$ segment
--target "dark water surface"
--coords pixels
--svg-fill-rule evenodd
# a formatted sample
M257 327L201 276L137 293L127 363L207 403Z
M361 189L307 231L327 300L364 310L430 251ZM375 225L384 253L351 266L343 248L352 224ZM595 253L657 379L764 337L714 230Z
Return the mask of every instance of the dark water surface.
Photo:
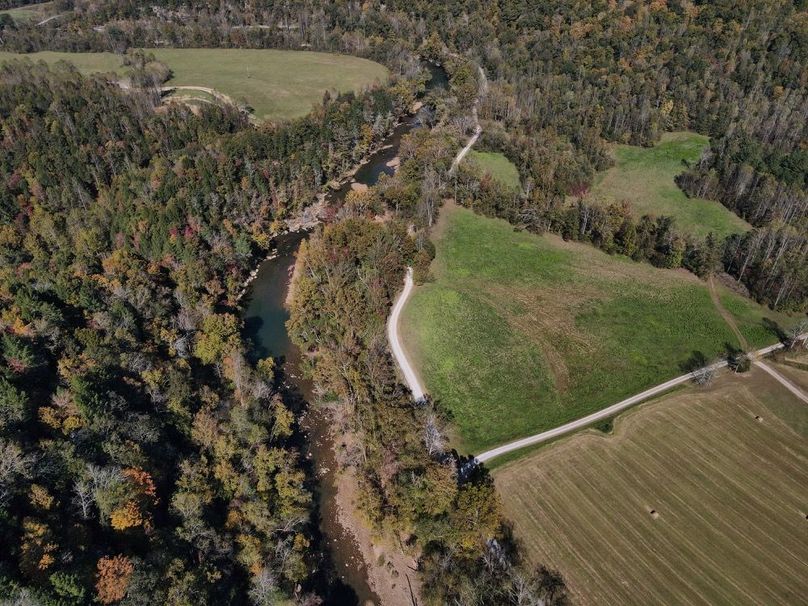
M274 254L260 265L259 270L247 293L242 314L246 336L253 342L252 357L257 358L271 356L283 364L283 370L289 390L306 402L314 402L313 385L301 375L299 350L291 343L285 324L290 316L285 304L299 243L309 236L305 231L281 235L276 240ZM314 405L308 406L302 425L307 435L307 457L311 460L318 482L319 529L330 556L335 574L339 581L332 586L331 595L325 596L327 606L351 606L370 603L380 605L381 601L368 584L367 571L359 547L339 522L335 499L338 464L335 459L327 414ZM371 186L377 183L382 174L392 175L395 169L387 164L398 155L400 142L403 136L421 125L419 115L410 117L395 129L386 141L384 146L359 168L354 177L356 182ZM434 91L447 88L446 72L440 67L427 64L432 76L426 91ZM330 195L328 201L331 206L339 207L350 189L350 183L346 183Z

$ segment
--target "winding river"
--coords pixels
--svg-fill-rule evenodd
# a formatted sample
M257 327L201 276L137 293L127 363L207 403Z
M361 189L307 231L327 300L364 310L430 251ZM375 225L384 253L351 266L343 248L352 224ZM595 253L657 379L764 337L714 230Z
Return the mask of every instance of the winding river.
M300 373L300 351L291 343L285 324L289 317L286 301L297 250L301 241L309 235L305 232L293 232L276 237L274 255L262 263L246 294L242 313L246 335L253 343L253 357L269 356L281 360L289 391L300 399L305 413L302 425L306 434L305 455L310 461L318 484L317 497L319 528L330 559L326 566L334 571L329 596L324 596L326 604L334 606L380 604L380 600L369 585L365 563L353 536L345 530L339 521L335 500L338 465L335 459L327 414L317 407L305 404L314 401L313 385ZM357 171L353 178L354 182L371 186L377 183L382 174L393 175L395 168L390 162L397 157L402 137L422 124L417 114L408 118L393 131L381 149L371 156ZM427 85L427 91L446 87L446 74L442 68L427 64L432 76ZM329 206L339 208L351 187L350 181L328 196Z

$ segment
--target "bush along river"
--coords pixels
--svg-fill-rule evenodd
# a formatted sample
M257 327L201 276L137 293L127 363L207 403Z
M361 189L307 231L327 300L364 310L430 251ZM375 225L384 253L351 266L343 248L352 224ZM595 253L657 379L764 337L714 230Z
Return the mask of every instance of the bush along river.
M304 412L301 424L307 437L304 453L311 464L317 481L317 499L319 526L322 543L327 549L330 562L325 562L323 567L332 578L323 581L325 604L333 606L378 604L382 602L370 586L367 568L358 545L350 532L340 523L336 497L339 466L335 454L328 413L318 406L306 404L315 401L313 384L301 374L301 352L292 343L285 327L289 316L286 304L297 251L300 244L309 235L304 230L280 235L274 241L274 252L259 267L245 294L242 314L246 335L253 343L253 358L273 357L282 367L287 390L292 397L298 399ZM383 174L393 175L397 167L396 159L402 137L422 124L416 112L395 128L382 147L362 164L350 180L328 195L326 201L331 208L338 208L354 184L374 186ZM427 92L446 88L446 73L441 67L427 64L432 77L427 84Z

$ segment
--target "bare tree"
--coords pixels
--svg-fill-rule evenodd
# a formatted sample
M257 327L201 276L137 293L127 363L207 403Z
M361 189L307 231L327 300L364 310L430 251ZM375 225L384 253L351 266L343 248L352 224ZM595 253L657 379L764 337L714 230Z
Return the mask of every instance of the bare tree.
M430 456L434 456L445 451L445 439L440 427L439 421L434 412L430 412L427 416L424 429L424 442Z
M25 454L20 446L12 442L0 439L0 505L5 504L14 492L15 484L18 479L30 476L30 469L34 461L33 456Z
M250 598L253 604L257 606L271 606L280 602L277 580L271 570L265 567L257 575L252 578L249 593Z
M89 481L85 480L79 480L74 485L73 491L74 493L73 501L81 511L82 518L85 520L89 519L92 513L92 506L94 502L92 487Z
M804 347L808 348L808 338L800 340L801 335L808 333L808 319L803 319L787 331L787 335L785 344L787 349L797 349L800 345Z
M694 383L700 386L707 386L714 380L716 373L715 366L709 365L693 370L691 373Z

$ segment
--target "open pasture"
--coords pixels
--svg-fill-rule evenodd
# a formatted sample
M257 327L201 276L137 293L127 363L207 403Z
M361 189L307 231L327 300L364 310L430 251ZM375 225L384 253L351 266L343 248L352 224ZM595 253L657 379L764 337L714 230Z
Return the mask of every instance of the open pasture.
M469 160L478 165L484 172L489 174L495 179L513 189L518 189L520 186L520 176L517 167L503 154L499 152L483 152L471 150L468 155Z
M417 288L403 312L401 328L406 349L429 392L453 415L455 445L467 452L475 452L554 427L583 416L678 375L694 358L715 359L726 351L726 346L738 347L738 341L713 304L706 283L685 271L659 269L555 237L518 232L504 221L485 218L463 208L446 205L435 231L436 259L430 268L435 280ZM738 326L749 342L776 341L774 334L766 336L763 318L771 318L782 325L789 321L727 290L720 293L727 306L742 313Z
M355 91L388 80L387 68L375 62L351 56L315 52L260 49L167 49L145 49L173 71L173 77L166 84L170 86L200 87L213 89L239 103L245 103L253 109L254 116L260 120L285 120L303 116L321 101L326 91L339 92ZM123 76L128 68L122 65L122 56L111 53L73 53L48 51L21 55L16 53L0 52L0 61L22 57L54 63L63 60L72 63L84 74L99 72L115 72Z
M616 145L614 149L615 165L597 176L592 192L593 197L609 203L628 201L637 215L650 214L656 216L665 215L674 217L677 228L684 232L704 237L711 231L720 237L750 229L746 222L718 202L697 198L689 198L677 187L674 178L686 170L686 163L695 163L708 143L708 137L690 132L664 133L660 142L651 148L623 145Z

